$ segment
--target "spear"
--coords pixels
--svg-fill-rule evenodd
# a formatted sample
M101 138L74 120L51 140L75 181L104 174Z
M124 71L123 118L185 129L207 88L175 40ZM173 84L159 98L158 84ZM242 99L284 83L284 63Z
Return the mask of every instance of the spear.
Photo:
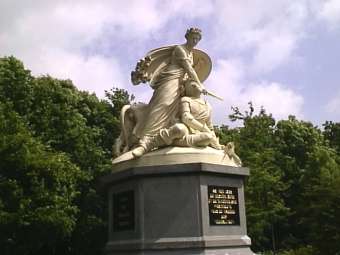
M219 100L223 101L223 98L218 96L215 94L211 92L206 90L207 89L203 89L202 92L204 95L208 95L213 97Z

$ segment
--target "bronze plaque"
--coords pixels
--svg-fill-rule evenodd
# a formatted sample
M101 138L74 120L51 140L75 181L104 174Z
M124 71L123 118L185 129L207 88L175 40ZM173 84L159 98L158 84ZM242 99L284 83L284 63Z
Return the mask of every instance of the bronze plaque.
M131 190L130 191L126 191L114 194L113 195L113 231L118 232L116 231L134 230L135 224L134 192L135 191Z
M210 225L240 225L239 208L238 195L238 191L237 187L208 186L208 193L209 215Z

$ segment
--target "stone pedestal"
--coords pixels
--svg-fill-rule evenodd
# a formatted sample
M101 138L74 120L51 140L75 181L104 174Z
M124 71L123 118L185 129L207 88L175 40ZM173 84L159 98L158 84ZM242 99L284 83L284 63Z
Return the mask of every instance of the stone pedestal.
M102 179L109 191L109 238L106 247L106 255L164 254L168 255L187 254L222 254L234 255L253 254L249 248L251 241L246 232L246 222L244 200L244 178L250 173L247 168L228 166L224 164L209 162L207 155L193 159L191 154L180 154L176 155L177 160L168 160L171 153L154 155L158 159L153 162L151 156L116 164L111 174Z

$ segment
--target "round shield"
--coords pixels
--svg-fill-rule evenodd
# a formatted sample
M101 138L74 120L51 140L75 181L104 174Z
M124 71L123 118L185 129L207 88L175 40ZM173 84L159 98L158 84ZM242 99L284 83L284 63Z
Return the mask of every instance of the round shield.
M201 82L203 83L208 77L209 76L212 69L212 63L210 58L206 53L202 51L197 49L193 49L193 58L194 62L193 66Z
M150 51L146 56L151 60L146 69L147 76L152 80L152 77L157 76L156 74L166 65L169 63L171 55L173 51L175 46L169 46L160 48ZM197 49L193 49L193 67L195 70L197 75L201 82L204 82L208 77L212 69L212 63L210 57L206 53L202 51Z

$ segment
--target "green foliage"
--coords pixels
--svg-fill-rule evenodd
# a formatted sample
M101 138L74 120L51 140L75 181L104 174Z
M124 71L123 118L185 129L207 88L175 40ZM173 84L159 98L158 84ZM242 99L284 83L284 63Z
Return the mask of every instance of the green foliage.
M33 78L30 74L29 70L24 69L23 63L12 57L6 58L0 58L0 102L6 102L12 104L15 111L22 115L28 114L31 105L32 105L31 98L32 100L32 90L31 83Z
M135 97L133 95L129 95L129 93L125 90L114 88L109 91L105 91L105 95L109 102L112 104L113 108L113 112L114 116L119 116L120 114L120 110L124 105L129 104L130 104L130 102L134 101Z
M311 158L306 173L303 177L302 182L304 189L301 195L301 203L298 208L297 216L300 216L300 227L306 229L306 235L308 242L313 244L313 246L316 250L316 254L337 254L340 250L340 236L339 231L340 221L339 217L340 213L340 177L339 160L333 151L326 147L319 148L310 155ZM316 230L323 230L321 231L314 231Z
M47 254L100 254L106 241L106 222L107 208L105 194L97 193L96 178L110 170L111 164L111 150L114 139L120 133L119 118L120 107L134 98L124 90L114 89L106 93L107 100L99 100L94 94L78 91L70 80L60 80L47 76L35 78L30 75L30 71L26 70L21 62L12 57L0 58L0 88L1 118L7 121L0 121L2 130L1 137L0 165L1 197L0 205L1 229L6 229L0 233L1 242L10 254Z
M100 127L93 125L87 125L87 116L91 122L92 112L87 112L88 116L82 114L81 109L91 110L89 106L90 100L83 99L81 94L78 92L70 81L60 81L47 76L34 79L33 88L34 97L32 101L33 105L29 119L30 124L36 135L40 137L44 143L59 151L67 152L75 163L85 170L92 172L99 171L98 167L103 164L106 159L104 155L105 151L101 148L101 131ZM98 98L96 104L100 104Z
M337 150L338 153L340 153L340 123L335 123L331 121L326 121L323 126L324 126L324 131L323 133L325 137L328 141L331 147Z
M42 249L52 249L57 242L71 236L76 224L76 220L79 210L74 200L80 195L77 189L79 182L86 180L78 167L71 163L70 159L63 153L56 153L33 137L18 114L12 110L10 106L0 103L0 153L1 157L0 166L0 246L5 248L9 254L33 254Z
M246 195L247 219L249 227L249 234L252 238L254 243L254 249L259 250L276 249L277 243L278 228L281 223L289 214L289 208L286 207L284 200L281 195L285 192L288 187L282 179L282 172L280 168L277 164L277 160L280 156L280 152L276 148L276 140L274 134L276 121L262 109L258 115L254 115L254 111L250 102L250 111L243 114L236 108L234 108L234 113L230 116L233 121L242 120L244 126L238 130L239 134L237 144L239 144L239 154L245 166L251 168L251 174L247 182Z
M245 165L252 170L246 186L248 232L253 241L253 250L258 251L272 251L276 253L280 250L291 250L281 254L336 254L340 249L340 236L337 230L340 226L339 215L340 195L339 174L340 176L339 154L334 149L338 150L340 138L339 125L331 122L326 122L324 132L308 122L300 121L291 115L287 120L276 121L262 109L259 114L255 114L251 103L249 103L250 110L242 114L237 108L233 108L234 112L230 116L233 121L239 120L243 121L243 127L237 129L238 135L229 136L232 132L228 129L220 129L223 136L235 139L238 147L239 154ZM329 143L333 148L328 147Z
M315 254L315 250L310 246L305 246L307 247L301 247L293 250L289 250L281 252L275 253L271 252L271 251L263 253L263 255L296 255L310 255Z

